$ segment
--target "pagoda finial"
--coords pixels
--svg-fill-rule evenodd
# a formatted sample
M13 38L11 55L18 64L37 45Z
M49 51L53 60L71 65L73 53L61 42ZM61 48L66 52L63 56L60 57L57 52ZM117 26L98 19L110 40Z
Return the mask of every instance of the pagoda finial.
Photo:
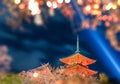
M77 35L77 40L76 49L76 53L77 53L81 52L79 50L79 35Z

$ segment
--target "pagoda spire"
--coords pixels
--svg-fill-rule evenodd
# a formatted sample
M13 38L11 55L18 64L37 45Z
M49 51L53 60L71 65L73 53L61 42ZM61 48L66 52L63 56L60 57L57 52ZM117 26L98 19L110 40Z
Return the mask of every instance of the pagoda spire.
M67 75L79 73L84 75L87 76L91 76L97 74L97 72L89 69L88 66L88 65L92 64L96 62L96 60L91 59L87 57L86 57L79 53L80 52L79 49L79 35L77 35L77 41L76 48L76 52L72 55L68 57L60 59L61 62L66 64L67 66L67 67L63 69L63 73Z
M76 53L77 53L81 52L79 50L79 35L77 35L77 39L76 48Z

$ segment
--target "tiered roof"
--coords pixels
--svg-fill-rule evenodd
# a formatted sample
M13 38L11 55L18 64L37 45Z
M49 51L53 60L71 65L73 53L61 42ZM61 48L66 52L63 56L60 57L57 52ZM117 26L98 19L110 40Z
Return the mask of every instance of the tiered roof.
M71 66L64 69L63 73L67 75L74 74L78 74L76 73L81 74L82 74L86 76L89 76L97 74L97 72L89 69L83 66L79 65L73 65L75 66Z
M86 76L89 76L97 74L97 72L92 70L88 69L88 65L92 64L96 62L96 60L91 59L80 54L79 51L79 37L77 37L77 48L76 53L68 57L60 59L60 61L66 64L67 65L69 66L67 67L63 70L63 74L64 73L68 75L78 73L82 74Z
M73 65L71 64L77 63L81 64L85 66L92 64L96 62L96 60L91 59L84 56L79 53L77 53L73 55L66 58L60 59L60 61L68 65Z

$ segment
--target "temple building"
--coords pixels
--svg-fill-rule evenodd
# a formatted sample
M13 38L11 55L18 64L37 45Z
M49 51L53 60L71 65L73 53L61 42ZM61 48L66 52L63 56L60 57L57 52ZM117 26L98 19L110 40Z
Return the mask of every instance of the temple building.
M91 76L97 74L97 72L89 69L88 66L88 65L92 64L96 62L97 61L86 57L81 54L80 55L79 46L79 36L77 36L77 47L76 52L72 55L68 57L60 59L60 61L66 65L66 68L63 69L63 73L67 75L76 74L78 73L79 74L86 76Z

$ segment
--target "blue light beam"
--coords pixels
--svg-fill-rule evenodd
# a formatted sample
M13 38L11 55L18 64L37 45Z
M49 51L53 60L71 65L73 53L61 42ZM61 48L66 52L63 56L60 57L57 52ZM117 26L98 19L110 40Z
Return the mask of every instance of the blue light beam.
M101 38L96 31L95 31L91 29L86 29L88 30L83 31L83 35L82 36L84 35L85 37L83 38L87 38L85 40L85 44L88 45L89 49L91 49L91 50L97 57L98 58L100 59L101 63L103 63L107 68L111 74L113 78L115 78L119 80L120 80L120 63L118 62L120 62L118 58L115 53L110 46L110 45L107 44L109 43L104 40L106 39ZM103 68L104 70L104 67Z
M120 64L118 59L115 55L115 51L114 53L113 51L110 46L110 45L107 44L107 42L105 42L105 40L100 37L97 32L90 29L89 29L85 30L85 31L82 36L84 36L85 39L86 37L86 41L85 41L88 46L101 61L103 64L104 62L105 68L106 66L109 71L110 72L111 72L112 77L116 78L116 79L120 80ZM84 16L80 10L79 10L77 5L74 0L71 0L71 3L70 3L76 12L76 14L78 17L78 21L81 22L79 21L84 21Z

